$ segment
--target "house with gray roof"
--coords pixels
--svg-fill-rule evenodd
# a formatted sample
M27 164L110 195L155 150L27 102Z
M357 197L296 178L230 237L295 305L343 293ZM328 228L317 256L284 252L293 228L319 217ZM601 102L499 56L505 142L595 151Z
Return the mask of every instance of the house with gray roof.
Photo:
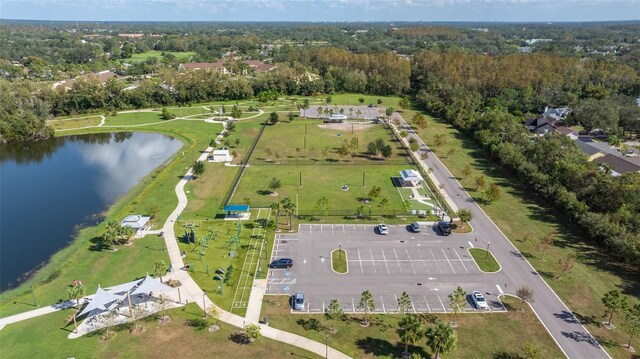
M626 173L631 173L635 172L640 173L640 165L635 164L623 157L616 156L611 154L607 154L593 160L596 162L605 165L610 169L613 176L620 176Z

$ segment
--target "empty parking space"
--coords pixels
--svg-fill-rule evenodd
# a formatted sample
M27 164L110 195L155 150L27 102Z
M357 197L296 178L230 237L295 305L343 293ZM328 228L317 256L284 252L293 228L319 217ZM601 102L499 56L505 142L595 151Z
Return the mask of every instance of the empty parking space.
M490 312L505 310L497 296L501 293L497 284L502 281L501 274L490 275L481 272L467 251L469 246L467 237L454 235L443 238L424 228L420 233L412 233L403 225L389 225L389 235L381 235L375 231L375 224L310 224L301 225L297 234L276 234L271 260L290 257L295 262L292 269L269 269L267 295L291 295L297 292L304 292L306 305L303 312L322 313L333 299L338 299L345 312L362 312L357 308L362 291L369 290L374 294L375 313L397 313L397 299L405 290L411 298L411 312L450 312L448 295L459 285L470 294L474 289L485 293ZM347 252L348 274L333 273L331 266L331 251L340 248ZM469 299L463 311L477 312Z

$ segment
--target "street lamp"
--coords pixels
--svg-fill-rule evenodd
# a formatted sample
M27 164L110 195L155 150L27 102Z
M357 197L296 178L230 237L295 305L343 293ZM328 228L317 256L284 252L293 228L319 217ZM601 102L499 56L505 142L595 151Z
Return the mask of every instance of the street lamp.
M328 357L328 335L329 334L325 333L325 359L329 358Z
M33 285L30 286L31 291L34 304L34 307L37 307L37 304L33 288Z
M489 250L490 246L490 242L487 242L487 248L486 252L485 259L488 259Z
M342 248L341 242L339 242L339 250L340 258L342 258L342 251L341 246Z

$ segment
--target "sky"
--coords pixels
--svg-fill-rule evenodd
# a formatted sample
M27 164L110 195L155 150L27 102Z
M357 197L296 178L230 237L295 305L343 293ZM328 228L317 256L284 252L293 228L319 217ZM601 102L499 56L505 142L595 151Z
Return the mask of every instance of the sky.
M0 18L8 19L99 21L311 21L315 22L396 21L485 21L512 22L529 21L544 22L634 20L640 19L640 0L0 0Z

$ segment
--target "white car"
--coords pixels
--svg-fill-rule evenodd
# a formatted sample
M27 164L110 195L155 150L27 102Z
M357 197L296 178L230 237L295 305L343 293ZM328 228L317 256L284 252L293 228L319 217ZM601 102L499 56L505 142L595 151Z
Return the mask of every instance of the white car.
M481 292L477 291L473 291L471 295L474 303L477 309L488 309L488 306L486 301L484 297Z
M384 224L380 224L376 227L377 229L379 234L383 235L387 235L388 233L388 229L386 225Z

